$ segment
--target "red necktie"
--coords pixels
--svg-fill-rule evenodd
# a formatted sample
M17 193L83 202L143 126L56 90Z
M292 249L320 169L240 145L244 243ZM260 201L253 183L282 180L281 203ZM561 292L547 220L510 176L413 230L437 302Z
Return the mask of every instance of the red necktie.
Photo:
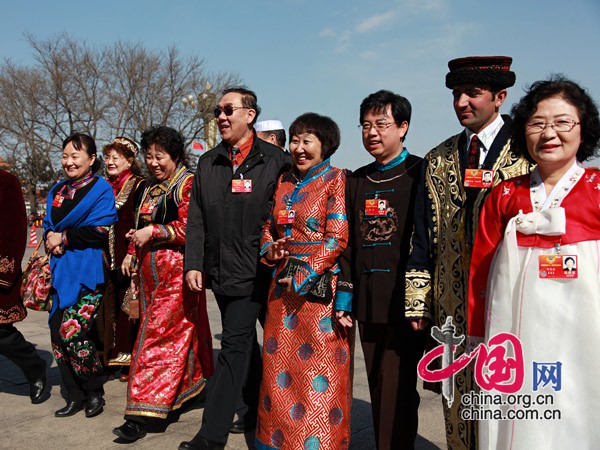
M471 140L468 153L468 169L475 169L479 167L480 149L480 142L477 136L478 135L474 135Z

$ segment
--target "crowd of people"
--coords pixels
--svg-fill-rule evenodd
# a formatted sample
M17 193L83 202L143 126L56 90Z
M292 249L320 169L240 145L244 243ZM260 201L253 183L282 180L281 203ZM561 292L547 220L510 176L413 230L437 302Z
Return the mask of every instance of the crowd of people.
M365 97L358 110L363 145L374 161L352 172L332 166L330 159L340 146L340 129L331 118L314 113L303 113L290 124L288 137L279 121L256 122L260 113L256 93L242 86L224 89L214 111L222 141L200 157L195 172L189 170L184 137L175 129L161 125L143 131L140 146L127 137L117 137L102 150L106 177L99 176L101 161L91 136L76 132L64 139L62 161L65 178L49 190L44 228L45 251L51 255L52 307L49 317L50 339L67 401L55 417L67 417L82 411L90 418L104 411L103 385L109 373L128 383L124 422L112 431L125 443L144 438L150 418L162 420L188 404L204 405L202 424L194 437L179 444L179 450L224 449L229 433L255 432L256 449L346 449L350 446L355 329L359 332L367 373L377 450L413 449L418 429L417 367L425 352L436 345L429 333L452 324L457 337L456 355L479 349L499 333L510 333L523 345L524 382L519 393L532 394L537 390L532 369L538 362L559 361L568 375L554 392L562 420L466 420L463 397L479 391L473 363L454 373L444 388L443 406L448 449L566 448L576 442L578 448L594 448L600 441L593 413L600 391L593 379L600 365L591 355L600 342L594 321L600 314L600 171L582 168L581 163L599 155L600 123L597 106L584 89L561 75L533 83L508 116L499 113L516 78L509 56L477 56L450 60L446 81L462 131L439 144L423 158L411 154L404 144L410 128L411 104L406 97L383 89ZM13 325L27 315L19 300L18 288L27 222L18 179L0 170L2 208L14 209L13 223L2 225L0 264L0 352L21 368L29 382L32 404L47 400L46 363ZM211 288L221 314L221 348L214 362L205 291ZM141 150L149 176L144 179L136 158ZM262 351L255 332L258 321L264 330ZM439 382L425 386L441 393Z

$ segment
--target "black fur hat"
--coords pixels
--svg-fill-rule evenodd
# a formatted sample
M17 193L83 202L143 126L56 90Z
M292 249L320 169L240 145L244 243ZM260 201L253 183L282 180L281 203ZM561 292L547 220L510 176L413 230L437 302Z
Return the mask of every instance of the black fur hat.
M514 72L510 71L510 66L513 58L505 56L472 56L451 60L448 64L450 71L446 76L446 86L451 89L458 85L464 84L487 85L497 89L504 89L513 86L515 83L516 77Z

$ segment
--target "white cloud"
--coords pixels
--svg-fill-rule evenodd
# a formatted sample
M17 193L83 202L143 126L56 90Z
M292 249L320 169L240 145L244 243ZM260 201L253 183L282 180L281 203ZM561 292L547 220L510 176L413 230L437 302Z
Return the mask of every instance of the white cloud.
M334 37L337 35L335 31L333 29L329 28L326 28L319 32L319 36L322 37Z
M386 13L372 16L360 22L356 27L356 31L359 33L363 33L368 32L381 27L387 24L393 20L396 14L395 11L389 11Z
M351 37L352 37L352 33L346 30L339 35L339 41L342 42L346 42L350 41Z

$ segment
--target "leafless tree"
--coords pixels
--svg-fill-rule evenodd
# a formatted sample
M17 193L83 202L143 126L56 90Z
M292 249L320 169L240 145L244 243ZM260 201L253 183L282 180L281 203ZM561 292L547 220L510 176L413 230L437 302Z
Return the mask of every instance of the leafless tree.
M228 85L239 84L240 80L234 73L209 74L205 69L203 60L197 56L183 57L175 46L163 51L150 50L140 43L117 42L109 46L93 47L64 33L48 39L39 39L32 35L25 35L32 49L34 64L20 67L6 58L0 64L0 155L18 175L29 191L31 209L35 211L35 194L38 189L48 187L61 175L60 166L61 145L64 138L74 131L86 132L95 138L99 148L120 134L138 140L142 131L152 125L168 125L181 131L190 143L204 134L204 119L215 104L200 102L198 107L192 109L181 101L188 94L199 95L206 92L206 87L210 85L213 93Z

